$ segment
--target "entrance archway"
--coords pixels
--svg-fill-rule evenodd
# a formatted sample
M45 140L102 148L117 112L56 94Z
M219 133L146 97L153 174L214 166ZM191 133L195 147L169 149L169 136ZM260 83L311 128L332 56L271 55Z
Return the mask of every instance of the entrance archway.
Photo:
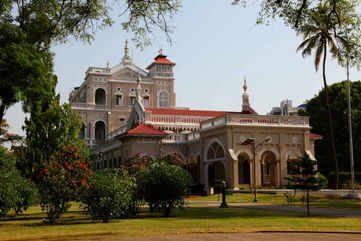
M267 151L262 154L261 170L262 170L261 176L262 182L262 186L276 186L277 184L277 172L278 174L277 165L277 161L276 157L274 153L270 151Z
M206 161L207 165L205 165L206 170L205 171L206 174L205 177L206 178L205 183L206 183L205 188L208 189L210 185L211 187L215 187L217 183L227 179L226 175L225 158L225 152L223 147L218 140L213 142L208 147L208 148L206 152Z
M238 157L238 171L239 185L246 184L250 185L250 163L249 165L250 159L247 154L240 154Z
M98 121L97 123L96 121L95 128L95 138L96 144L99 144L104 142L105 140L105 126L104 122L100 121Z
M217 162L212 162L208 167L208 182L211 187L217 187L217 184L221 184L219 183L226 179L225 175L225 171L224 164L220 161L215 161ZM215 192L220 191L215 188Z

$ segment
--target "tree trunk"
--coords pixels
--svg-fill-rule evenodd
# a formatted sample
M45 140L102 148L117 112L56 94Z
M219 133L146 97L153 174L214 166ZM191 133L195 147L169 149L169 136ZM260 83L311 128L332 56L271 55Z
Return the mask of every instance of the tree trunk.
M309 189L307 189L306 194L306 200L307 212L307 216L310 216L310 212L309 199Z
M2 122L5 114L5 109L6 109L4 104L0 105L0 126Z
M328 113L329 132L330 136L330 142L332 150L332 154L335 165L336 179L336 189L338 189L339 185L339 170L337 157L336 150L334 132L333 126L333 122L331 110L329 102L328 88L326 78L325 70L326 66L327 48L327 44L325 41L324 45L324 49L323 66L323 79L325 92L325 96Z

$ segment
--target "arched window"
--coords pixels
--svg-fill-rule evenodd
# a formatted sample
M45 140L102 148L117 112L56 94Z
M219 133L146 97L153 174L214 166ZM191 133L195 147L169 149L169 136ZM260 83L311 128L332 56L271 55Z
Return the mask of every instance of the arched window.
M166 92L164 91L160 93L159 96L159 107L162 108L168 108L169 106L169 94Z
M98 121L97 123L96 121L95 128L95 139L97 144L102 143L104 142L105 138L105 125L102 121Z
M98 105L105 105L106 103L106 94L104 89L100 88L96 90L95 95L95 104Z
M118 105L118 106L123 104L123 100L122 95L117 95L116 98L116 105Z
M207 160L210 160L219 158L223 158L225 156L224 153L223 149L219 144L215 142L215 143L212 144L209 148L207 154Z

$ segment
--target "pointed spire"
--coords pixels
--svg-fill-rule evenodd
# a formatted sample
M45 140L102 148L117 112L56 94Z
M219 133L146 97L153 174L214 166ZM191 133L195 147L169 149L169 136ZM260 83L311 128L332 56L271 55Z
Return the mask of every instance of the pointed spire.
M246 75L244 78L243 88L242 103L242 112L245 113L249 113L250 111L249 97L247 93L246 93L248 86L247 88Z
M246 83L247 79L245 75L244 77L244 81L243 88L245 94L246 92L248 87L247 86L247 81Z
M129 55L128 40L125 41L124 55L122 59L122 63L125 65L127 64L131 64L132 62L132 60L130 56Z
M106 69L107 72L110 72L110 64L109 60L107 60Z
M142 89L141 84L142 81L139 73L137 79L136 95L136 98L140 103L142 98L141 93Z

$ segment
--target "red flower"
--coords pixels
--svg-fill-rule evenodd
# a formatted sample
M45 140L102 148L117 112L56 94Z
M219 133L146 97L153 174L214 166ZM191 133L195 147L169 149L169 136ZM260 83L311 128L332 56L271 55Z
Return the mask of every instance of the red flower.
M86 186L87 185L87 181L84 177L81 181L82 186Z

